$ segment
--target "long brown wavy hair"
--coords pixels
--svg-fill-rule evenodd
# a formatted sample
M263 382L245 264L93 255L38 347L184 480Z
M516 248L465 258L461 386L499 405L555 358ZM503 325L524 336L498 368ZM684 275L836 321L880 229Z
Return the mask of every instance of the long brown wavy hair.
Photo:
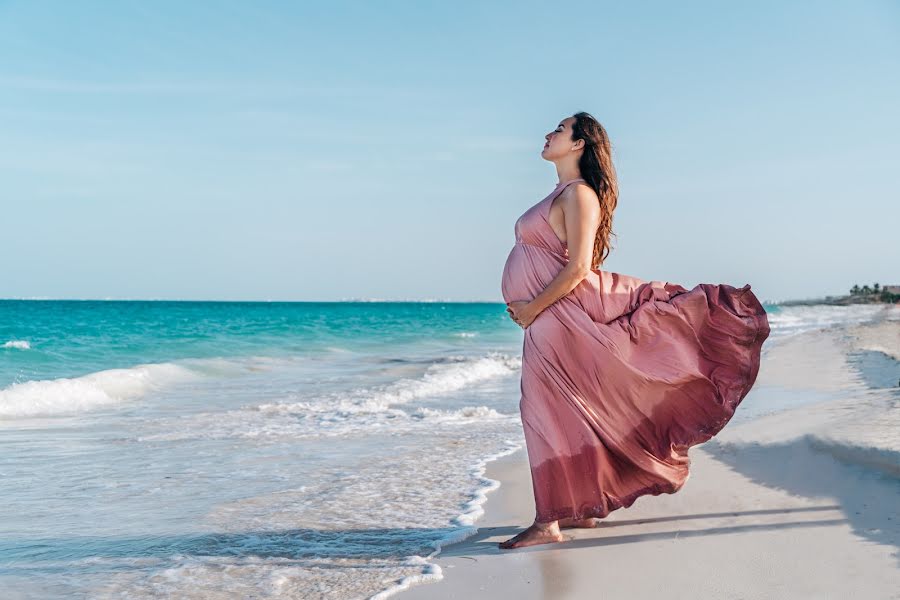
M599 269L611 250L610 238L617 235L612 231L613 215L618 199L618 186L616 173L612 160L612 150L610 140L606 130L593 116L586 112L574 113L575 120L572 130L572 141L580 139L586 141L579 163L580 175L594 189L598 196L601 210L601 220L595 237L591 269Z

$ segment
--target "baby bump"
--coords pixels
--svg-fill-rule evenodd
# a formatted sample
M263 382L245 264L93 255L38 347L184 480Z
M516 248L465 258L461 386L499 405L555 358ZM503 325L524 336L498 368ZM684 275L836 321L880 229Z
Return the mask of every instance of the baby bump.
M501 290L505 303L520 300L531 300L536 296L549 284L564 265L564 259L542 248L527 244L516 243L510 251L505 264L501 280Z

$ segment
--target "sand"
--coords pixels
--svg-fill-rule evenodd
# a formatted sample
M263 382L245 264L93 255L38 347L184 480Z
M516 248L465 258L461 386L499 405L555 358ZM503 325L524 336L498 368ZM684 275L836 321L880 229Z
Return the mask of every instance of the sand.
M442 569L442 581L415 586L397 595L404 600L456 598L469 600L501 597L569 599L602 598L664 598L805 599L809 598L900 599L900 480L889 472L898 459L887 449L879 453L882 464L865 465L841 443L830 443L831 436L863 435L864 429L846 428L845 423L868 419L881 401L897 400L893 390L872 390L867 379L850 367L851 353L862 349L895 355L900 349L900 321L884 320L874 325L820 330L799 335L766 352L757 385L739 408L761 413L749 422L732 422L708 443L691 448L691 477L679 493L640 497L631 507L612 512L597 529L564 530L566 542L501 551L496 545L534 521L534 503L525 449L489 464L485 475L502 483L498 490L489 493L475 536L444 548L433 561ZM877 373L878 364L868 370L876 379L885 373ZM764 414L770 405L779 409L773 414ZM900 431L889 430L893 440Z

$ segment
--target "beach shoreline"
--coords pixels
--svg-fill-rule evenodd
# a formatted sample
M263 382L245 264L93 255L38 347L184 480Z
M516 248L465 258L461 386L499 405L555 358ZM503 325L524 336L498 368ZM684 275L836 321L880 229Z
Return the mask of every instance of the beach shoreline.
M892 308L875 322L819 329L778 341L766 353L757 383L740 410L757 411L753 419L728 424L713 440L691 449L691 479L679 493L640 497L630 508L613 511L596 529L565 529L566 542L501 551L496 545L529 525L534 520L534 500L525 448L488 463L484 476L501 482L487 497L475 535L445 547L431 560L443 574L439 582L412 586L396 596L403 599L490 598L508 594L518 598L682 598L900 598L900 477L893 471L899 464L900 449L892 438L894 421L875 422L895 415L899 393L887 386L900 346L900 309Z

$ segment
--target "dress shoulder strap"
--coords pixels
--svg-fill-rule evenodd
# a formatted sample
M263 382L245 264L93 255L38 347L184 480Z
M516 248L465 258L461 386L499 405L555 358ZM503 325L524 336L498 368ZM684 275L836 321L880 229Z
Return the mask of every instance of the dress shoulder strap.
M561 183L557 184L557 189L561 190L562 189L568 186L569 184L581 181L581 182L585 182L586 180L582 178L577 178Z

